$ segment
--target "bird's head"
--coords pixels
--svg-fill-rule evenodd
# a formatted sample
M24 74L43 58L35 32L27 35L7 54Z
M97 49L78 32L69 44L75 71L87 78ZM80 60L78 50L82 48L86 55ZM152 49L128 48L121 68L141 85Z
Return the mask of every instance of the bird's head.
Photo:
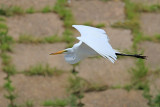
M67 54L74 52L73 51L73 49L72 48L68 48L54 53L48 54L50 55L64 54L62 53Z

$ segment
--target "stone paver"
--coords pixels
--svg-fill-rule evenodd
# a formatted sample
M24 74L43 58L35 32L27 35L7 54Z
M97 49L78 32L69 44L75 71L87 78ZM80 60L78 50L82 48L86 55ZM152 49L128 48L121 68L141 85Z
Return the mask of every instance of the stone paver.
M160 4L160 0L131 0L132 2L145 4L147 5Z
M18 6L24 9L26 9L32 7L35 9L39 9L37 10L44 8L46 6L54 6L54 5L56 2L56 0L9 0L11 1L5 0L0 0L0 4L3 6L8 6L6 7L13 6Z
M140 50L144 49L144 55L148 56L147 57L147 60L146 61L148 66L152 68L150 69L154 69L154 70L158 68L160 68L160 43L146 42L142 42L140 45L140 46L142 49Z
M49 55L50 53L59 51L65 49L66 45L65 43L57 43L53 44L18 44L14 45L13 51L15 51L9 55L11 55L13 60L13 64L15 64L17 69L19 70L23 70L29 68L30 66L34 66L36 64L40 64L38 63L44 64L48 63L50 66L51 67L55 67L63 70L68 71L72 69L72 66L65 62L64 55Z
M125 4L123 2L117 1L118 2L113 1L103 2L99 0L87 0L89 1L83 0L74 0L71 4L71 8L73 12L73 14L77 22L78 23L82 24L86 22L92 22L96 24L100 23L109 24L113 23L120 20L124 20L125 16L124 12L124 8Z
M130 83L130 79L131 77L128 71L128 70L130 67L134 67L134 60L130 59L131 58L117 59L119 60L114 63L116 64L114 64L110 62L106 59L102 58L96 59L98 58L94 58L92 59L87 59L83 60L77 68L78 73L79 71L79 76L83 77L84 78L89 81L93 82L97 82L104 83L107 85L124 85Z
M121 89L117 89L115 90L109 90L101 92L96 93L94 92L86 94L83 100L82 101L85 105L85 107L148 107L147 104L147 100L142 96L142 92L138 91L128 91L130 92Z
M154 13L145 13L143 14L142 14L140 19L142 20L140 20L141 24L141 28L144 33L145 34L151 36L155 35L156 34L160 34L160 14Z
M18 39L20 35L29 35L37 37L40 37L51 36L55 34L61 35L62 34L64 30L63 26L63 22L59 19L58 15L54 13L48 13L44 14L40 13L36 13L34 14L28 14L21 16L16 16L7 18L7 27L8 25L9 30L8 34L11 35L14 39Z
M38 107L40 107L37 105L42 105L44 101L48 100L52 100L56 98L62 98L66 97L66 86L68 81L68 75L66 74L64 74L60 76L47 77L49 76L43 77L45 76L32 76L16 75L11 78L11 79L13 82L13 84L16 89L15 88L15 93L17 93L18 97L17 97L15 102L18 104L22 104L26 102L27 101L33 101L34 104Z
M132 42L133 37L130 30L115 29L111 28L106 28L105 31L106 29L106 33L107 33L110 40L111 41L109 41L113 48L122 50L126 49L131 50Z

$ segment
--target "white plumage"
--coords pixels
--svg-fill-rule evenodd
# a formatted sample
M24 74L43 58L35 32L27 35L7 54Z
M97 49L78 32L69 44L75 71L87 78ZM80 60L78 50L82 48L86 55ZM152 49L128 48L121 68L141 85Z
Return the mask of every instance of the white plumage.
M69 48L69 51L73 51L75 52L71 52L65 55L65 59L68 63L73 64L78 62L83 59L87 57L91 57L93 56L100 55L105 58L109 59L110 61L114 63L117 57L115 53L115 51L108 42L109 40L107 36L107 35L104 30L92 27L81 25L73 25L73 27L77 29L80 32L81 36L82 37L77 37L78 40L80 40L80 42L76 44L71 48Z

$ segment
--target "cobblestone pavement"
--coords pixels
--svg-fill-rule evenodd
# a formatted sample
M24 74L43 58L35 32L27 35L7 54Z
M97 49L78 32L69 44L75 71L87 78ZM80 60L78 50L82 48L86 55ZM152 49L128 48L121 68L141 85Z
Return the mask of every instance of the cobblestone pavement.
M72 72L73 66L65 62L63 55L49 56L50 53L65 49L70 44L65 40L61 40L53 42L47 41L48 42L41 41L46 37L50 37L57 34L57 37L49 39L63 38L68 29L73 33L72 37L76 37L80 35L78 32L71 28L66 26L67 17L65 13L59 13L59 10L54 10L54 7L59 0L11 0L10 2L7 0L0 0L0 13L5 20L6 21L0 20L0 23L5 23L8 29L8 35L13 38L14 42L11 44L12 51L5 52L11 57L10 63L15 66L17 72L10 78L14 87L14 92L17 96L14 101L15 104L25 106L26 102L31 101L34 105L34 107L41 107L46 100L53 100L57 98L66 98L70 95L66 88L72 83L68 80L73 76ZM144 87L140 87L136 86L135 77L136 74L131 72L131 70L140 69L143 71L143 68L136 64L137 59L126 57L119 57L115 64L113 64L107 60L102 58L97 57L95 58L88 58L75 65L75 70L78 71L77 76L91 84L106 85L108 88L99 92L93 90L93 92L85 92L82 101L85 105L84 107L149 107L149 99L146 98L144 94ZM95 26L102 25L101 28L105 30L109 36L111 45L116 49L121 50L123 52L134 53L134 47L136 36L135 32L132 29L123 27L119 28L113 27L114 23L128 21L127 17L126 8L127 3L122 0L71 0L71 4L65 4L68 10L64 12L70 11L73 18L75 24L87 24ZM145 39L136 44L139 50L147 56L144 66L147 67L148 73L143 77L139 79L142 83L147 81L147 84L150 89L148 93L153 100L159 93L160 87L160 73L157 72L160 71L160 13L160 12L150 12L140 11L138 20L140 28L139 29L143 36L151 39ZM6 66L3 55L3 51L1 48L0 67L0 107L7 107L10 102L5 96L8 92L4 86L7 81L6 77L7 73L4 68ZM61 74L54 75L40 74L29 74L30 69L36 65L47 66L63 71ZM160 5L160 0L130 0L131 2L139 4L152 5ZM8 15L4 14L3 10L8 12L10 7L17 7L19 9L11 10L16 14ZM21 9L30 11L31 7L33 12L29 12L25 11L19 14L18 11ZM20 41L20 37L24 37L24 39ZM60 8L60 12L64 10ZM155 35L159 35L156 38Z

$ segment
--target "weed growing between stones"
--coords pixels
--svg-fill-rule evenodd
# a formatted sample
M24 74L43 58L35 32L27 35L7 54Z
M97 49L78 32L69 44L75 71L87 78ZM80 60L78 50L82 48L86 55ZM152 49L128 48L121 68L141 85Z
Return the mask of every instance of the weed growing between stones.
M4 87L8 93L9 94L6 94L4 95L6 99L8 99L10 102L11 103L7 106L10 107L16 107L18 106L14 103L14 99L15 101L16 95L14 93L15 88L13 87L12 82L10 79L10 78L9 74L8 77L6 79L6 84L5 82Z
M27 9L26 10L25 12L29 14L35 13L37 11L32 7L31 7Z
M106 2L108 1L112 1L110 0L100 0Z
M136 63L136 67L130 69L129 71L132 75L132 82L130 86L124 87L127 89L134 88L135 89L144 90L147 85L147 83L146 78L148 73L148 69L145 65L144 60L138 59Z
M0 15L9 16L13 15L17 15L24 14L25 11L20 7L18 6L12 6L8 7L3 5L0 7Z
M60 17L64 22L64 26L67 28L69 28L74 24L74 20L71 10L70 10L68 6L67 8L67 1L65 0L57 0L57 1L54 7L54 10Z
M139 4L139 11L144 12L155 12L159 13L160 11L160 4L147 5Z
M69 105L72 107L83 107L84 105L81 100L84 96L84 90L87 84L85 80L80 77L77 76L77 72L74 72L72 73L73 75L74 76L69 78L69 84L70 82L68 89L67 89L70 94L71 101ZM73 98L75 99L72 99Z
M157 95L154 99L153 99L151 103L151 107L160 107L160 93L158 94Z
M25 105L27 106L25 107L34 107L33 101L27 100L29 101L26 101Z
M9 65L10 61L11 61L11 57L9 56L5 53L1 53L0 56L2 59L2 64L5 65Z
M0 22L0 48L2 52L9 51L11 51L11 48L10 44L13 43L13 39L9 36L7 34L8 28L4 23Z
M105 27L105 24L104 23L94 24L92 23L94 22L85 22L83 25L96 27L97 28L101 28Z
M2 23L6 21L4 17L0 17L0 22L2 22Z
M37 36L37 38L30 35L20 35L18 41L16 42L23 43L41 43L45 41L41 38L38 38Z
M63 38L62 36L63 39L62 40L66 42L68 44L66 48L74 46L73 45L75 40L76 40L73 36L73 34L71 30L70 29L66 29L63 34Z
M48 64L44 65L40 64L38 64L34 66L29 67L31 68L29 69L24 71L25 74L28 75L32 76L35 75L50 76L54 76L52 75L59 76L60 75L65 71L61 70L56 69L58 68L53 68L49 67L49 65Z
M56 35L44 37L42 38L34 37L30 35L20 35L18 40L17 41L17 42L22 43L36 43L34 44L41 43L51 43L64 42L68 43L68 46L66 47L70 47L73 46L73 41L76 41L74 40L76 39L71 36L73 35L71 30L67 29L69 30L65 30L65 33L64 31L63 36L60 36Z
M40 11L43 13L53 12L53 10L50 6L46 6Z
M65 32L64 30L63 36L64 42L65 40L68 44L67 48L68 47L72 46L75 40L73 37L73 34L71 28L72 30L72 26L75 22L71 11L67 5L67 1L65 0L57 0L57 1L54 7L53 8L53 9L60 17L64 22Z
M43 102L43 106L47 106L58 107L66 107L68 104L68 100L66 99L57 99L53 100L47 100Z
M160 34L155 34L155 35L151 37L152 36L143 36L142 39L144 41L148 41L160 43Z
M11 59L11 57L7 55L7 52L11 52L11 44L13 43L13 39L9 36L7 34L8 29L4 23L3 27L1 23L0 30L0 49L1 51L0 56L2 59L3 68L2 66L3 71L7 74L7 77L5 79L6 81L4 85L4 88L7 92L8 93L4 95L6 99L8 99L10 102L8 106L9 107L17 107L17 106L14 102L14 101L16 97L16 96L14 92L15 89L13 85L12 86L12 82L10 78L10 77L16 73L16 71L15 66L10 63Z

